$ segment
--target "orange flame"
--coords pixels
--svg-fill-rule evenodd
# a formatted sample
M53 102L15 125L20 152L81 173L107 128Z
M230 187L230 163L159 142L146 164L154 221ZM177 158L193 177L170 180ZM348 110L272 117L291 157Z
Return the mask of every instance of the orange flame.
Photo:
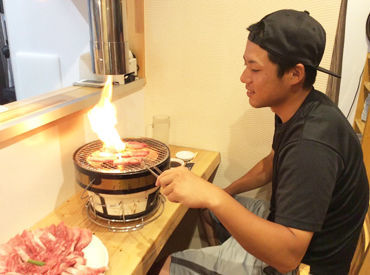
M88 112L88 116L91 127L93 131L97 134L99 138L104 144L103 148L109 150L113 150L119 152L125 150L125 143L121 139L115 126L117 123L116 110L114 106L111 102L112 94L112 76L108 76L107 80L103 89L101 97L98 103Z

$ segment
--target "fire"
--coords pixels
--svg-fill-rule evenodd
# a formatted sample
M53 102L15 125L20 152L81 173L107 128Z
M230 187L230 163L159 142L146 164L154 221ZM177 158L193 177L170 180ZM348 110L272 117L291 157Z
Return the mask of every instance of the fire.
M88 112L88 116L91 127L93 131L97 134L99 138L103 143L106 150L119 152L125 150L125 143L121 139L115 126L117 123L116 110L114 106L111 102L112 94L112 76L108 76L107 80L103 89L99 102Z

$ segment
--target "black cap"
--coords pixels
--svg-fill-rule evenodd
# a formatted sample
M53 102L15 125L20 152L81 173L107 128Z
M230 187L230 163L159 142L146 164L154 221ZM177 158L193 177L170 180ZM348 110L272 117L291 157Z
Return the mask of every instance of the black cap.
M250 32L248 39L257 44L262 48L274 55L280 56L289 60L309 66L323 72L340 78L340 76L326 69L319 67L325 48L326 40L326 35L325 31L319 22L312 18L307 11L301 12L287 9L274 12L264 17L257 23L252 25L247 28Z

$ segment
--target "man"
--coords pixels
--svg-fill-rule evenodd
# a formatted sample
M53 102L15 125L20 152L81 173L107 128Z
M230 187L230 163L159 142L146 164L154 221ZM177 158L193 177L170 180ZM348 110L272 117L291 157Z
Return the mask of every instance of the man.
M337 107L324 95L313 88L317 70L327 71L319 67L325 46L325 32L321 25L307 13L290 10L281 10L266 16L259 22L247 28L250 32L244 53L245 69L240 79L245 84L250 103L254 108L269 107L275 114L275 130L271 153L255 165L250 171L223 190L200 178L183 168L168 169L158 178L157 183L169 200L182 203L192 208L208 208L215 217L215 223L220 222L231 236L222 245L174 253L167 260L161 272L175 274L296 274L296 269L302 261L311 266L311 274L347 274L368 206L368 183L362 157L361 146L351 126ZM272 195L270 203L232 196L265 185L272 180Z

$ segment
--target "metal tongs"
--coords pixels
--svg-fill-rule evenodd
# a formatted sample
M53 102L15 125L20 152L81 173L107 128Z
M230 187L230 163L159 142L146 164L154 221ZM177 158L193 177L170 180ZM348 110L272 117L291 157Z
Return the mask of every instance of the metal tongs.
M162 171L157 167L156 166L150 167L146 164L145 159L143 162L146 169L153 175L157 178L158 178L158 176L164 171Z

